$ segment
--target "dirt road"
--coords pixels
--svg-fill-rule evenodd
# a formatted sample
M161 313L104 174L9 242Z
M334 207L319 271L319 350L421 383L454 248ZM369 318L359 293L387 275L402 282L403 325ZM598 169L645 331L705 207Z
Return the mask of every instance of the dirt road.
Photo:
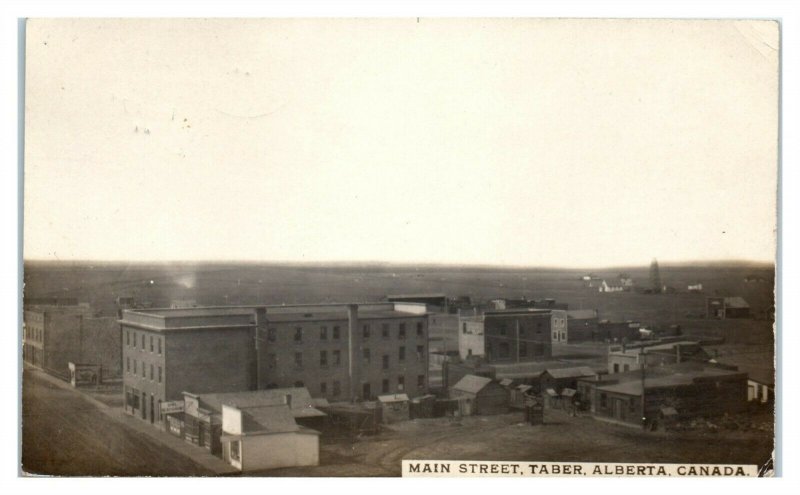
M323 445L321 449L322 466L312 468L292 468L261 473L271 476L400 476L402 460L478 460L578 462L689 463L763 464L772 452L772 433L763 431L722 431L711 433L697 431L680 433L646 432L633 428L601 422L588 417L572 417L561 411L546 411L546 425L533 426L522 424L522 413L493 416L463 418L458 421L444 418L417 420L391 425L391 430L350 443Z
M187 458L179 456L143 437L105 415L94 405L75 393L58 388L32 373L26 371L23 378L22 443L22 470L30 474L83 476L132 476L139 475L160 476L209 475L207 471Z

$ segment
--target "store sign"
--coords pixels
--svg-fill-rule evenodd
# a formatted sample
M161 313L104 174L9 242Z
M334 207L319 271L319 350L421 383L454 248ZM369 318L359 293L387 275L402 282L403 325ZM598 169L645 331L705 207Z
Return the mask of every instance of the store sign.
M182 412L184 409L184 401L168 401L161 403L161 414L168 414L178 412Z

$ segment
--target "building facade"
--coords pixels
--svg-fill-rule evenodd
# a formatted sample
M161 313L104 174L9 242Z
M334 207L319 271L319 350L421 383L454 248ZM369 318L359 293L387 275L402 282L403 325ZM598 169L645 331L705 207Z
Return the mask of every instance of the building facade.
M125 310L119 322L122 330L123 390L126 412L153 423L162 424L161 403L182 400L184 390L195 394L237 392L275 388L306 387L313 396L335 401L368 400L385 393L405 393L411 396L422 395L428 391L428 317L424 304L374 303L361 305L350 304Z
M162 424L161 403L168 401L183 401L183 391L202 393L255 390L255 312L251 309L191 308L193 309L124 310L120 322L122 334L123 393L125 411L151 423Z
M519 362L543 360L549 359L552 355L552 316L550 310L544 310L526 309L528 310L488 311L483 314L484 323L485 355L487 363Z
M266 307L265 328L259 328L259 347L260 387L307 387L314 397L323 397L331 401L372 400L379 395L404 393L412 397L428 393L428 314L424 303L372 303L356 305L302 305L294 307Z

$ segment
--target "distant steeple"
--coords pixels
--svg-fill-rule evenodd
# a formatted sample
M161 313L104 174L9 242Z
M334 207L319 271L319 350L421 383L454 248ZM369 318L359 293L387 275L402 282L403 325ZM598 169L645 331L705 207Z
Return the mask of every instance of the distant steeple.
M650 268L650 279L651 287L654 293L660 293L662 290L662 285L658 263L656 259L654 258L651 263Z

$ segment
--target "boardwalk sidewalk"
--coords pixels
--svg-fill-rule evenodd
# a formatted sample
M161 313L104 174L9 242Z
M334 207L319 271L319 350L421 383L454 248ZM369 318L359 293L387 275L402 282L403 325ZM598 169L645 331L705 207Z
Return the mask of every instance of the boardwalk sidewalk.
M31 373L53 385L79 395L92 404L108 417L122 424L126 427L171 450L177 454L188 458L208 470L215 475L224 475L239 474L239 471L204 449L190 444L179 438L160 430L152 425L125 413L121 408L111 407L99 400L61 380L48 374L40 369L26 368L26 372Z

